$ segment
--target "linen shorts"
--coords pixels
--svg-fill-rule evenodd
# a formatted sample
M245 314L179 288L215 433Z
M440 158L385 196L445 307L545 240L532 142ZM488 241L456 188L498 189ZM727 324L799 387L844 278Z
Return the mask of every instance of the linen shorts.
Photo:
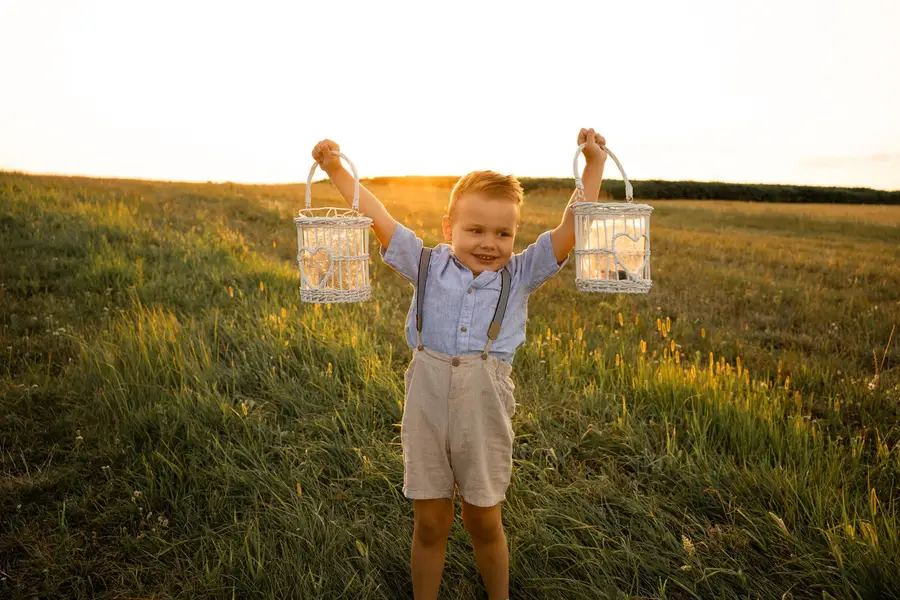
M427 349L414 351L414 356L405 374L405 399L401 428L404 475L403 493L409 499L453 498L456 485L465 501L476 506L488 507L502 502L510 482L514 433L511 419L515 411L514 384L510 376L512 369L511 365L492 356L485 359L476 354L451 356Z

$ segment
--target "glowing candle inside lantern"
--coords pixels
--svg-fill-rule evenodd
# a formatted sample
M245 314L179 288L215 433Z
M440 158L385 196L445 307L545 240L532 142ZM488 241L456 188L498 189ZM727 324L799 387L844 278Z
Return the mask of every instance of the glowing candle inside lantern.
M643 221L640 217L612 217L610 218L593 220L590 224L587 247L594 250L610 250L626 268L638 277L642 276L641 268L644 264L647 240L644 234ZM613 254L588 254L582 267L586 277L593 279L608 280L623 280L629 277L620 264L616 263Z
M330 255L324 251L313 253L304 253L302 257L302 266L312 286L317 287L321 285L322 280L326 279L324 284L333 289L350 290L364 287L368 281L365 266L354 260L347 260L362 254L364 230L333 228L308 228L303 231L304 245L310 249L325 247L330 251Z

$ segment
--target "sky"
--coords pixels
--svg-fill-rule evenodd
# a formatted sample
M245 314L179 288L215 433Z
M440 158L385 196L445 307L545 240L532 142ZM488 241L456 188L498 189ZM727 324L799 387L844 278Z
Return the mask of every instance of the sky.
M460 175L478 168L528 177L571 177L578 129L591 126L603 134L630 178L900 188L900 0L768 0L598 1L360 2L179 1L0 0L0 170L172 180L277 183L305 181L312 162L311 149L321 138L336 140L364 177L395 175ZM622 178L611 160L604 176Z

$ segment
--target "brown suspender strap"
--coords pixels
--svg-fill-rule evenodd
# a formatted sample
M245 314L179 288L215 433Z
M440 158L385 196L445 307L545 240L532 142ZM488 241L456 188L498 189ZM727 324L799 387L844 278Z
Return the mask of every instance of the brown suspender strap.
M424 308L425 289L432 248L423 247L420 256L416 292L416 303L417 307L416 318L417 340L417 346L420 351L424 348L421 339L422 323Z
M488 340L481 356L483 360L487 359L491 345L497 339L506 310L510 288L510 281L511 277L508 270L504 267L501 271L501 290L494 316L488 330Z
M510 275L505 266L501 271L501 291L492 321L488 331L488 337L492 340L496 340L499 333L502 321L506 311L508 300L510 284Z

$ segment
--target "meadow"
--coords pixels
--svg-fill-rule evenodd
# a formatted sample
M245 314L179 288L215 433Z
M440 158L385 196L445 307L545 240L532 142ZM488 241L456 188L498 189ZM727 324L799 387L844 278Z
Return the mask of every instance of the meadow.
M299 303L296 230L291 220L301 206L304 187L108 180L0 173L0 598L410 598L411 502L402 496L400 433L404 370L411 355L401 332L413 289L381 261L371 237L372 300L363 304L321 306ZM527 341L517 352L514 471L502 514L510 549L512 599L876 599L900 597L900 491L900 330L900 206L652 200L653 290L644 297L578 294L573 261L531 297ZM370 187L398 219L434 244L448 189L396 179ZM458 511L439 597L462 600L486 598ZM526 196L517 251L559 222L569 189L535 189ZM329 183L316 183L316 205L344 205Z

